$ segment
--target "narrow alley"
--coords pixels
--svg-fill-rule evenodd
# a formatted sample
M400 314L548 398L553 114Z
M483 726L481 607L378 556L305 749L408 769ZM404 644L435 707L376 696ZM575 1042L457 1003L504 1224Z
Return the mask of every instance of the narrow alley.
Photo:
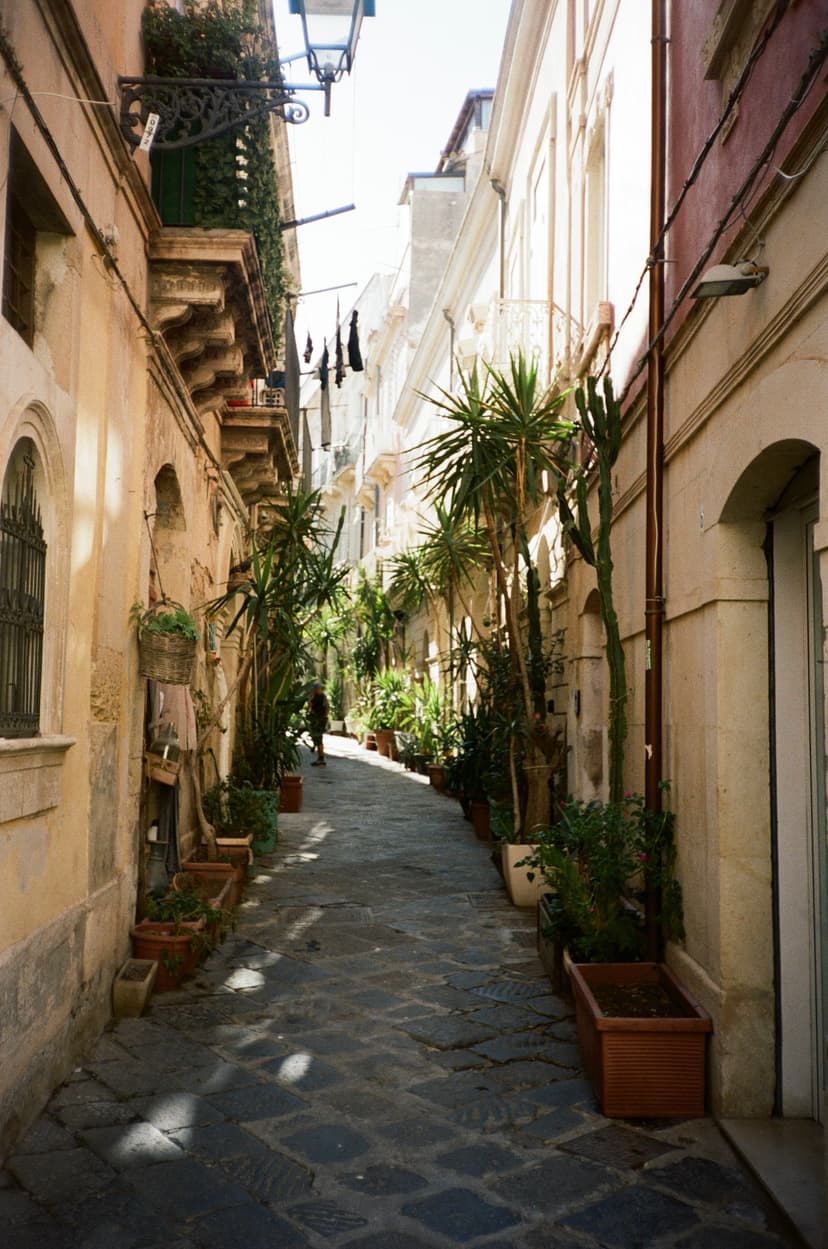
M771 1249L799 1244L736 1161L712 1120L633 1124L603 1120L581 1073L570 1005L552 994L535 953L535 916L510 906L486 844L476 841L459 808L418 777L344 739L330 738L327 769L305 767L304 812L280 817L278 849L258 867L233 932L185 990L155 996L144 1018L118 1021L52 1100L0 1173L0 1244L6 1249L320 1249L435 1249L463 1245L492 1249L634 1249Z

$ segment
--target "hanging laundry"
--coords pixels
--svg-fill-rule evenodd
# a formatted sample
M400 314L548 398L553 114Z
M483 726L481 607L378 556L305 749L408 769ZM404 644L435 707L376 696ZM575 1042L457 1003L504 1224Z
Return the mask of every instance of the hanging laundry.
M364 367L360 349L357 326L358 312L354 310L351 317L348 342L348 364L353 372L363 371Z
M298 439L299 425L300 395L300 365L295 336L293 315L289 302L286 309L284 328L285 385L285 401L294 438Z
M337 299L336 351L335 358L336 362L335 375L335 380L337 387L341 387L344 376L344 358L340 322L339 300Z
M320 416L321 420L320 441L321 447L326 450L330 447L331 441L331 418L330 391L327 386L321 391L320 398Z
M303 354L303 359L306 364L310 363L313 350L313 342L310 334L308 331L305 348Z
M329 377L329 354L326 340L324 340L324 346L319 369L319 376L321 391L327 390Z

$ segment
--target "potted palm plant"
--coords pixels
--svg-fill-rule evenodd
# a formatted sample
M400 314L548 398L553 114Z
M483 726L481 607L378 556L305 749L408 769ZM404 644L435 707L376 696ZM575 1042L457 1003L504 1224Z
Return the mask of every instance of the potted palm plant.
M406 729L411 722L414 710L411 680L406 672L395 668L389 668L376 673L371 684L369 725L375 733L378 752L388 758L397 758L394 731Z
M575 509L570 506L570 490L562 485L557 494L562 525L585 561L595 569L609 676L609 802L565 804L560 822L540 844L537 855L549 885L558 892L554 923L574 950L571 978L581 1052L605 1115L669 1117L704 1113L705 1043L712 1026L709 1017L659 959L665 938L682 939L680 892L674 878L673 815L663 807L663 781L651 810L640 796L623 793L623 774L627 691L624 654L614 601L611 541L613 470L621 445L621 413L609 378L605 378L602 397L592 377L574 394L583 432L593 450L585 464L594 465L598 512L596 536L589 514L587 469L574 469Z
M336 552L343 521L332 534L325 525L320 493L291 487L268 505L261 505L261 527L253 537L248 575L208 606L212 618L222 621L225 638L238 631L242 638L243 657L235 682L200 734L198 748L203 751L231 696L238 690L240 713L233 773L256 789L280 790L299 762L298 741L305 695L300 672L312 664L311 625L323 608L337 603L346 569L337 563ZM199 793L197 802L203 834L215 853L215 831L204 814Z
M567 396L541 386L536 363L520 353L512 358L505 372L486 365L482 380L476 364L468 374L461 369L457 394L438 388L437 395L422 395L447 418L447 428L425 443L418 465L429 484L430 497L439 502L454 525L468 523L484 533L503 611L502 628L507 641L513 688L518 691L517 713L510 728L510 773L515 840L530 840L534 829L549 824L549 780L551 772L544 677L531 660L540 635L537 575L529 555L529 526L543 495L545 480L560 481L566 472L566 448L574 426L561 415ZM528 631L523 620L524 596L528 604Z

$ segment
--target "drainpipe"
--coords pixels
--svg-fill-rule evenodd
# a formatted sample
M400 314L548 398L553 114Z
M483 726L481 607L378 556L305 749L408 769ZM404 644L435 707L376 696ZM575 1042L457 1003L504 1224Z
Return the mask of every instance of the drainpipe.
M490 183L500 200L499 229L499 273L498 296L501 301L505 298L505 238L506 216L506 191L496 179L490 179Z
M646 559L645 639L645 797L647 807L656 813L662 810L663 748L663 663L662 648L664 613L663 576L664 361L661 336L665 302L664 246L661 234L665 216L666 160L666 85L667 53L666 0L652 0L652 81L649 311L648 341L652 344L648 354L647 383ZM648 890L645 905L648 959L661 958L663 939L658 920L660 901L657 890Z
M452 392L454 387L455 340L456 338L456 326L449 309L443 308L443 315L450 328L450 361L449 384L449 391Z

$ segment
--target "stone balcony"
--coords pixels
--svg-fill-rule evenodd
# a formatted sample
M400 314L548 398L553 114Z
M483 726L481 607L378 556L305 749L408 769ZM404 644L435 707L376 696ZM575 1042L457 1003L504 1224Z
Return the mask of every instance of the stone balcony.
M462 340L458 345L458 353L466 367L477 354L499 370L508 370L511 357L522 351L526 357L537 362L539 379L544 386L558 378L568 376L571 354L582 347L584 329L552 301L538 300L515 300L499 298L482 305L473 305L469 310L469 319L477 337Z
M152 326L161 334L199 420L212 413L220 427L220 457L248 505L274 492L277 482L295 476L299 470L295 435L283 401L284 391L268 391L266 405L250 406L250 380L267 376L276 367L275 352L259 262L252 236L247 231L166 227L155 233L149 248L150 272L149 307Z

